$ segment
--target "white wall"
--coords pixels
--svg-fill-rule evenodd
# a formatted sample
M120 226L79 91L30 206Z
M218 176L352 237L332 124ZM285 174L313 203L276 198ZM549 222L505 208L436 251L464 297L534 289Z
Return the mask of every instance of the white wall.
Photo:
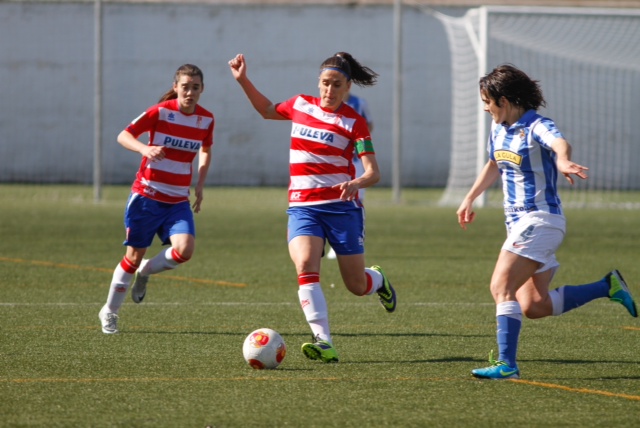
M383 175L382 185L391 185L391 134L393 74L393 9L388 6L272 6L115 4L103 4L104 28L103 170L105 183L131 183L141 157L124 149L114 141L119 132L170 87L175 70L183 63L193 63L204 69L206 89L200 103L216 115L214 158L208 181L212 185L287 185L288 176L289 123L265 121L256 114L228 70L227 61L240 51L247 56L250 78L274 103L300 93L317 94L317 76L320 63L337 51L346 51L380 74L378 86L352 90L369 101L375 124L373 138ZM4 105L0 119L0 182L67 182L90 183L93 175L94 11L92 4L52 3L0 3L0 79ZM444 186L449 167L451 92L449 52L443 27L435 18L409 7L403 14L403 95L402 144L403 186ZM463 10L443 10L450 14L462 14Z

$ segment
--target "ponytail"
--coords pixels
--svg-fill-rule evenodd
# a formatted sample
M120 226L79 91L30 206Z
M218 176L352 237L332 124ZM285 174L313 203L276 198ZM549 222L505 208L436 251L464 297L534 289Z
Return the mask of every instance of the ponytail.
M362 65L350 54L346 52L339 52L324 61L321 66L321 70L328 69L334 69L342 73L351 81L357 85L363 87L376 85L378 74L376 73L368 67Z

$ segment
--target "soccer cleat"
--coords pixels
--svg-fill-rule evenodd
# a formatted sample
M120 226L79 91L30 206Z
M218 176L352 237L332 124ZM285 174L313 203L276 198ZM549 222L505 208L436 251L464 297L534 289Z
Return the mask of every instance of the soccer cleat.
M323 340L319 340L319 338L315 338L316 342L314 343L304 343L301 348L304 355L308 358L312 360L320 360L326 363L338 362L339 358L337 352L330 342Z
M144 260L134 275L133 286L131 290L131 294L132 300L136 303L141 303L144 298L146 294L147 284L150 276L141 275L140 270L143 264L146 264L147 260Z
M624 306L633 317L638 317L637 307L629 290L626 283L618 270L614 270L606 276L607 281L609 284L609 294L610 300L620 303Z
M117 324L119 318L117 314L105 311L106 306L101 309L99 313L99 320L100 318L103 333L108 334L113 334L118 333Z
M387 312L391 313L395 311L396 307L396 294L394 288L388 280L380 266L375 265L370 268L376 271L382 275L383 281L383 285L377 292L380 302Z
M517 366L511 368L505 361L495 361L493 358L493 351L491 351L489 359L490 367L475 369L471 371L472 376L483 379L499 380L504 379L519 379L520 372Z

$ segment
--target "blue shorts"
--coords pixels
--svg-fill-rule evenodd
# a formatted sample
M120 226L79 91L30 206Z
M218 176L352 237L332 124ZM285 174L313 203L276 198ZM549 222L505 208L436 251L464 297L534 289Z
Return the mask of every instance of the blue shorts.
M288 242L298 236L316 236L322 238L329 243L336 253L342 255L364 254L364 242L365 234L364 230L365 216L364 208L351 202L340 202L313 206L292 207L287 210L289 216L288 225Z
M126 232L126 238L123 245L138 248L146 248L150 247L156 234L160 239L163 245L169 245L171 236L177 234L189 234L195 236L195 226L193 214L188 201L172 204L160 202L150 199L136 193L131 193L125 210L124 221Z

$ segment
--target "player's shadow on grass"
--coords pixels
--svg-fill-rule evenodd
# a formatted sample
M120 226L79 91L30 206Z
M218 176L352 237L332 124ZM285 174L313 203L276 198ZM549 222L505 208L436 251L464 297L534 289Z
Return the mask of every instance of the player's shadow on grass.
M439 333L337 333L332 335L334 337L358 337L362 338L371 337L407 337L411 338L430 337L449 337L472 338L482 338L495 336L491 334L461 334ZM191 330L187 331L175 330L153 330L148 328L142 329L140 328L130 327L130 329L122 330L120 334L156 334L179 335L206 335L235 336L246 337L247 332L238 332L200 331L195 331ZM311 340L311 336L309 333L291 332L282 331L281 336L291 338L298 337L305 341Z
M400 360L369 360L347 361L343 362L346 364L351 364L355 365L360 364L365 364L369 365L374 364L387 364L391 363L396 364L414 364L437 363L446 363L469 362L473 362L477 360L475 358L458 356L453 356L451 357L442 358L426 359Z
M492 337L496 334L465 334L443 333L430 333L409 332L405 333L335 333L331 335L334 337L413 337L417 338L424 337L458 337L477 338Z
M204 331L191 331L169 330L159 330L139 329L135 329L123 330L118 333L121 334L143 334L180 335L201 335L224 336L233 336L246 337L248 333L244 332L239 333L237 332L226 332Z
M592 364L596 365L603 364L626 364L636 366L640 363L639 361L631 361L609 360L602 360L604 359L597 360L575 359L518 359L519 362L546 363L566 365L579 364Z

